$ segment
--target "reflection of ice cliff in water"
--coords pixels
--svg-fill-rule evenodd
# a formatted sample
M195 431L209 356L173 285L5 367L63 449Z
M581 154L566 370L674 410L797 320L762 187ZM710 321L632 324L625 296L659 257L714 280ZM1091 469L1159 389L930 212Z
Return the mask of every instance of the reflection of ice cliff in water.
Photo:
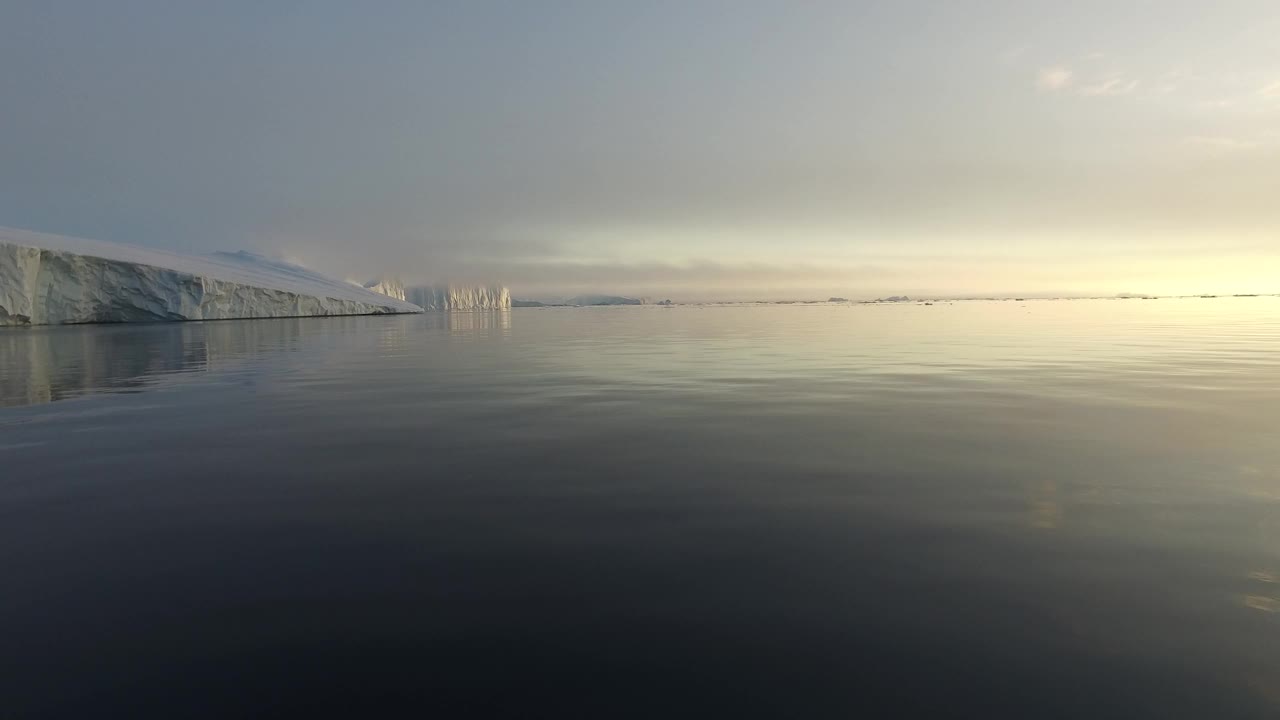
M449 329L453 334L494 330L509 331L511 327L511 311L480 312L454 312L445 314Z
M0 408L65 400L93 392L126 392L147 387L178 374L218 370L264 355L300 352L309 343L346 335L370 337L384 352L406 348L425 333L446 331L451 339L466 340L511 331L511 311L482 311L474 312L448 312L367 318L363 317L291 318L193 323L160 323L81 326L49 326L0 329Z
M95 327L50 327L0 332L0 407L45 403L71 398L94 390L121 391L147 386L176 373L207 371L256 354L295 351L308 319L281 319L256 321L99 326ZM351 322L334 318L334 323Z

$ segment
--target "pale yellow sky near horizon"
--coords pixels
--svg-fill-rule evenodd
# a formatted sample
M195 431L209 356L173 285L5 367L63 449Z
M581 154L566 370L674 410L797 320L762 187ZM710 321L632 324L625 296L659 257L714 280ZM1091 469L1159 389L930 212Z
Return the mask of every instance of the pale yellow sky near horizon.
M412 282L460 279L507 283L519 296L552 297L594 292L708 299L902 294L1280 293L1280 8L1273 1L1015 0L790 3L757 0L622 4L577 1L389 3L372 10L343 5L269 6L240 2L184 7L155 0L49 3L20 0L0 8L0 225L188 251L243 248L282 255L354 279L393 272Z

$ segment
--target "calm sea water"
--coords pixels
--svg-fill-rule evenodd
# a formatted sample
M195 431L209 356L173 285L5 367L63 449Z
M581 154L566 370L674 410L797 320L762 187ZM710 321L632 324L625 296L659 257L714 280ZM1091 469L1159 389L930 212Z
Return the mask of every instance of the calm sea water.
M538 309L499 313L53 328L0 331L0 717L258 716L286 712L512 717L962 715L1021 717L1274 717L1280 713L1280 297L1205 300L1016 302L923 305Z

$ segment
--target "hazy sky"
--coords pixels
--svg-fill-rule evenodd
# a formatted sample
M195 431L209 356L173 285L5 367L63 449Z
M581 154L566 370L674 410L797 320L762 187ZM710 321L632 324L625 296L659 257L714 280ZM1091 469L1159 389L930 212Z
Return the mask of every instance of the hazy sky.
M700 299L897 293L1094 292L1280 292L1280 4L1274 0L1073 0L822 2L681 1L237 2L0 0L0 225L192 251L247 248L285 255L330 272L362 278L387 270L411 280L480 279L507 282L519 296L543 297L594 290Z

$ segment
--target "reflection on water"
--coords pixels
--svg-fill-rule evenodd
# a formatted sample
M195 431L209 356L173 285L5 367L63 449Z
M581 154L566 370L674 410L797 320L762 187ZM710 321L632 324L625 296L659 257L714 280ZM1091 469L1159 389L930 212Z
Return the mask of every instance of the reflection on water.
M1280 696L1280 299L964 303L950 305L524 309L508 312L16 330L0 334L0 563L12 592L0 593L0 698L20 716L139 716L149 707L199 706L215 717L323 707L430 707L451 715L524 712L531 702L553 715L698 715L1076 717L1276 717Z
M1044 529L1055 529L1062 523L1062 509L1057 497L1057 485L1052 481L1046 480L1037 487L1030 502L1030 523L1032 527Z
M89 391L121 391L138 389L172 374L212 370L245 356L290 351L301 335L303 319L281 319L254 321L128 325L89 327L40 327L0 333L0 407L48 402L77 397Z
M1244 599L1245 605L1251 608L1272 613L1280 612L1280 587L1275 587L1280 581L1276 574L1266 570L1258 570L1248 573L1248 577L1252 582L1252 593L1245 594Z
M0 407L37 404L78 397L88 392L137 390L172 375L214 370L245 359L294 351L305 334L362 332L364 327L358 317L296 318L233 321L7 329L0 333ZM409 333L443 328L459 339L482 338L492 331L511 331L511 311L427 313L416 326L400 323L378 328L380 343L388 351L403 347Z
M447 320L449 329L453 334L473 334L477 331L486 331L499 330L508 333L511 329L512 311L481 312L459 312L441 313L442 317Z

